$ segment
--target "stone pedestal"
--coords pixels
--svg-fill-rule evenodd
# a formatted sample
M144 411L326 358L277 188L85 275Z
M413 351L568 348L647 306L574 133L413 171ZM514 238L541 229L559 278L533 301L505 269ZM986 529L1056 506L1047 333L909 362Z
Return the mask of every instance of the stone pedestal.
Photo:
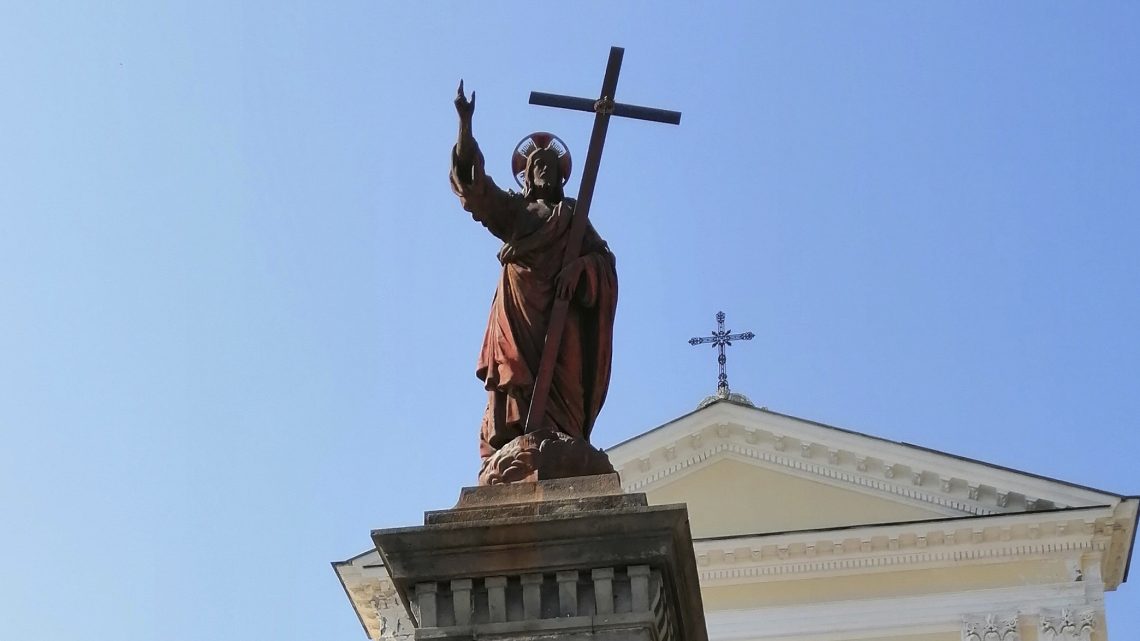
M416 639L456 639L615 641L708 641L685 505L648 506L644 494L622 494L616 474L463 489L455 509L426 513L424 526L372 531L373 541L416 628Z

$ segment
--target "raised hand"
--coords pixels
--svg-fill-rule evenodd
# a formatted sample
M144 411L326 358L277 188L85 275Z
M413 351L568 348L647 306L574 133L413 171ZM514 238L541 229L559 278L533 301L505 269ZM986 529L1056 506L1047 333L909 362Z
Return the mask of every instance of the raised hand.
M469 125L472 119L475 108L475 102L476 98L474 90L471 94L470 100L467 99L464 92L464 84L462 78L458 85L457 96L454 101L455 107L462 123Z
M464 91L464 85L461 78L454 103L459 119L459 123L457 141L455 149L457 166L462 169L459 174L461 182L467 183L472 179L473 165L477 148L472 131L472 119L475 107L475 93L472 91L470 101L466 97Z

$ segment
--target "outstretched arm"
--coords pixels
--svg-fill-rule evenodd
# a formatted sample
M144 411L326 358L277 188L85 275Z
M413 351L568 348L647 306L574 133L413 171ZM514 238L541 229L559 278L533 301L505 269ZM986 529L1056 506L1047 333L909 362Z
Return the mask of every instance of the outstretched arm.
M475 96L473 91L469 101L464 94L463 82L461 80L454 103L459 117L459 130L456 144L452 151L451 184L453 192L459 197L464 209L472 214L473 219L481 223L494 235L505 241L512 240L520 224L531 217L528 212L526 203L521 196L502 191L484 171L484 159L473 136L471 123L474 110Z
M471 184L473 180L473 169L478 151L478 147L472 134L472 122L476 97L473 90L469 101L465 96L463 81L460 81L454 103L459 119L459 128L456 146L456 167L459 180L464 184Z

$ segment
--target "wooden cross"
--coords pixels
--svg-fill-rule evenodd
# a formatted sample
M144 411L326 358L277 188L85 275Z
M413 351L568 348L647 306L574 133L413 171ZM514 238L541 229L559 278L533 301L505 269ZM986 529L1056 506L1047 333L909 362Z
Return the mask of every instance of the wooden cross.
M751 332L732 334L730 330L725 330L725 314L721 311L716 314L717 330L713 332L711 336L690 338L690 345L695 345L707 343L711 343L719 349L718 359L719 371L717 394L718 398L728 398L729 394L726 371L726 361L725 346L731 346L732 340L752 340L755 335Z
M614 100L624 49L619 47L611 47L600 95L597 100L537 92L532 92L529 100L530 104L593 112L595 119L572 221L563 259L563 267L579 257L609 121L611 115L672 124L680 124L680 112L616 103ZM525 431L529 433L545 427L541 423L544 415L569 306L569 299L556 298L550 317L543 350L528 413Z

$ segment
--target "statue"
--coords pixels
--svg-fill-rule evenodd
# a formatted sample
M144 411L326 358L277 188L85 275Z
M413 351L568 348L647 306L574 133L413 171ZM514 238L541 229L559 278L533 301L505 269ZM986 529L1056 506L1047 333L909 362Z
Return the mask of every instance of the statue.
M475 93L467 100L461 80L454 103L459 117L458 141L452 151L450 182L464 209L503 243L498 255L502 268L476 370L489 395L480 430L481 484L535 479L532 458L548 448L573 450L580 471L562 476L612 472L605 455L587 445L594 422L605 400L610 378L613 328L617 298L617 280L614 255L592 226L587 227L579 257L563 265L568 232L575 213L575 201L562 193L570 170L569 155L561 156L553 141L543 136L531 136L535 143L525 158L521 193L501 190L485 172L484 158L472 134ZM569 310L543 417L532 417L530 441L524 439L530 400L540 362L554 298L569 299ZM510 444L517 451L491 459Z

